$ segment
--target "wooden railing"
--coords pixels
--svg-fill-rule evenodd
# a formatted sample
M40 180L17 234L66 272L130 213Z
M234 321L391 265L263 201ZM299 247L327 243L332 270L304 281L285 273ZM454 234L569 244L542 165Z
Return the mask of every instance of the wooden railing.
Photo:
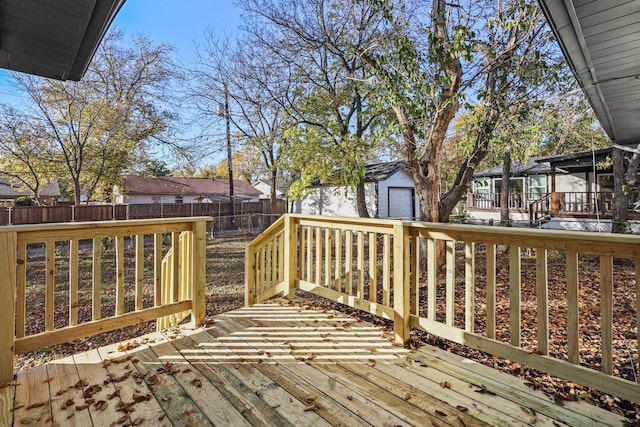
M500 209L501 203L501 193L469 193L467 197L468 207L469 208L488 210ZM528 208L529 204L541 196L539 193L532 194L522 193L509 193L508 203L509 209L523 210Z
M534 201L530 202L529 207L529 220L531 225L536 225L542 220L550 216L550 203L551 195L547 194L542 197Z
M535 206L540 212L545 211L554 214L592 214L611 215L614 192L558 192L546 195L521 193L513 193L509 195L509 209L514 210L528 209L531 215L531 207ZM496 210L500 208L500 193L470 193L467 197L467 209ZM629 196L629 211L633 212L640 200L640 192L634 190Z
M298 288L392 320L397 342L407 342L411 327L629 400L640 402L640 385L617 374L619 368L631 360L638 366L638 334L615 328L613 318L620 306L630 306L636 317L627 321L640 325L640 236L491 227L329 217L287 215L251 243L247 250L246 277L246 304L250 305L281 292L291 297ZM580 302L587 297L580 292L582 280L596 281L599 291L589 309L598 311L600 336L595 338L581 327ZM586 262L599 266L593 275L583 276L580 266ZM560 288L549 293L548 278L562 276ZM438 263L438 247L444 248L444 269ZM535 312L524 325L523 313ZM619 278L631 274L627 282ZM557 262L563 263L559 274ZM587 357L598 360L585 362Z
M158 329L174 325L190 313L193 324L203 324L205 316L205 274L206 222L209 217L156 220L136 220L29 226L0 227L0 343L0 383L10 381L13 376L13 353L22 353L156 319ZM133 247L124 245L127 238ZM145 240L150 244L145 248Z

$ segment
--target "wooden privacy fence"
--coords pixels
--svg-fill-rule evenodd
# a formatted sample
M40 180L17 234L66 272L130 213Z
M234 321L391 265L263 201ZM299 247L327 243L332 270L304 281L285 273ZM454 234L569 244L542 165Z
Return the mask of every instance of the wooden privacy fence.
M219 218L218 223L219 228L228 222L232 211L229 202L212 202L214 203L168 204L159 203L149 204L56 206L30 206L6 207L0 208L0 226L9 225L94 221L163 218L208 216ZM234 214L240 216L261 215L278 215L286 212L286 202L280 199L273 205L270 200L262 200L258 201L242 201L234 203Z
M250 243L246 253L246 304L251 305L282 292L291 298L297 288L393 320L396 341L408 342L411 327L632 401L640 402L640 385L629 375L622 379L620 371L631 362L631 371L636 372L640 321L640 236L571 232L313 216L286 215ZM579 308L581 301L589 301L590 309L599 313L598 337L587 333ZM582 280L596 280L600 294L586 295L581 290ZM614 317L622 307L636 315L624 320L623 327L614 327ZM598 266L593 278L583 275L580 269L586 262ZM562 286L549 292L549 278L558 275ZM444 265L438 266L439 247L443 249Z
M14 353L26 352L156 319L158 329L175 325L190 314L192 322L197 325L203 323L205 318L205 278L206 224L210 217L158 220L139 220L28 226L0 227L0 325L0 383L10 381L13 376Z

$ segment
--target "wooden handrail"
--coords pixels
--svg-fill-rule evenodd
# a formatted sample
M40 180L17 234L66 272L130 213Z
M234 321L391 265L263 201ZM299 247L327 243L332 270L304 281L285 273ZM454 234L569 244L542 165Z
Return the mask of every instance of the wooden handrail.
M634 268L636 322L640 325L640 236L431 223L349 218L286 215L268 234L255 240L258 244L247 249L247 306L281 292L290 296L296 288L393 320L396 341L403 343L409 339L409 327L420 329L445 339L521 363L527 366L634 401L640 401L640 385L616 375L615 345L614 312L622 297L628 298L628 283L615 284L614 279L625 269ZM600 366L585 366L580 357L582 336L579 307L581 280L580 263L585 256L593 257L600 265L599 275L588 280L600 280ZM550 297L548 279L552 271L547 259L552 252L562 255L566 275L565 298L558 300L557 291ZM535 293L536 330L524 329L522 323L524 291L528 289ZM503 257L508 269L508 291L506 295L498 287L497 260ZM508 320L500 322L496 296L500 293L508 302ZM551 337L550 331L566 326L566 343ZM559 317L550 313L550 298L554 298L552 307L564 306L567 314ZM535 254L535 263L523 262L524 251ZM615 265L614 258L628 259L633 267ZM478 280L475 275L479 265L485 265L484 280ZM445 264L443 269L437 254L444 247ZM483 299L482 310L476 300L480 295ZM456 269L456 260L465 267ZM555 350L549 351L552 342ZM640 341L640 332L635 339Z
M14 351L24 352L167 316L177 321L176 313L190 314L193 325L203 324L205 319L205 282L206 222L210 217L194 217L157 220L141 220L31 225L0 227L0 278L0 320L4 326L0 331L0 383L10 381L13 376ZM27 274L35 260L28 254L43 250L44 254L45 273L43 301L29 300L30 304L44 306L44 327L35 329L26 324L27 308ZM113 313L104 314L101 302L103 295L103 278L108 276L102 267L103 239L114 239L115 265L111 279L114 284L115 309ZM134 304L125 306L125 269L124 236L135 236L134 261L134 281L126 287L134 290ZM56 272L62 259L69 262L67 287L69 298L64 309L69 315L67 320L55 315L62 302L54 299L54 288L59 285ZM91 305L90 318L79 319L79 271L82 259L83 269L91 271L89 299ZM168 233L176 236L181 233L185 238L173 240L169 251L178 268L169 271L162 281L162 236ZM145 280L144 257L144 235L154 237L153 270ZM145 282L153 286L154 304L144 307L142 299ZM56 255L62 241L68 249L68 255ZM81 244L84 240L84 251L81 255Z
M509 209L528 209L531 214L533 208L545 202L547 203L546 210L553 214L593 214L597 212L601 214L611 214L614 193L610 191L593 192L581 191L571 191L550 193L542 197L537 194L523 193L510 193L509 198ZM500 193L469 193L467 207L472 209L495 210L499 209ZM629 212L635 211L634 205L640 198L640 192L636 190L630 194Z

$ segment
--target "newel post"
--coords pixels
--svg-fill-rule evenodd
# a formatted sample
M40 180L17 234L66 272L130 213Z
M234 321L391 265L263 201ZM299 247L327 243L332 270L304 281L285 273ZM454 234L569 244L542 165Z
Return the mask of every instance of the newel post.
M284 281L285 285L284 294L285 298L293 299L295 296L297 269L297 250L298 238L295 218L289 215L285 217L284 227L284 266L280 266L284 268Z
M403 344L407 343L410 337L410 259L409 255L410 249L409 228L400 223L393 226L393 281L394 293L393 298L394 320L394 333L395 341Z
M200 220L195 223L193 228L192 249L193 275L192 298L192 326L196 327L204 324L206 316L206 220Z
M0 325L4 325L0 329L0 383L13 381L15 318L16 273L17 251L17 234L14 232L0 232Z
M256 294L255 290L256 276L256 270L255 249L253 245L249 244L247 247L245 254L245 294L244 303L245 307L249 307L255 304L255 300Z

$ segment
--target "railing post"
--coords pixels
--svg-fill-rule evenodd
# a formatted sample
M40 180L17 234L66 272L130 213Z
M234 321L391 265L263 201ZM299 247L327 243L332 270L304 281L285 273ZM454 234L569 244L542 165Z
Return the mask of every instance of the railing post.
M256 294L255 289L255 277L256 273L255 269L256 265L255 258L255 250L253 246L249 245L246 250L245 255L245 307L251 307L255 302L255 298Z
M14 232L4 232L0 234L0 252L6 256L0 257L0 293L0 324L4 326L0 330L0 383L4 383L13 381L15 316L16 274L17 248L17 234Z
M410 335L410 277L409 273L410 269L409 244L409 229L400 222L393 227L393 281L394 293L393 298L394 320L394 331L395 341L403 344L409 341Z
M193 268L192 305L192 326L196 327L204 324L206 315L206 220L200 220L194 224L193 236L192 241Z
M295 219L290 216L286 216L284 224L284 265L278 268L284 268L284 282L286 285L284 296L291 299L295 297L296 278L297 268L297 247L298 239Z

